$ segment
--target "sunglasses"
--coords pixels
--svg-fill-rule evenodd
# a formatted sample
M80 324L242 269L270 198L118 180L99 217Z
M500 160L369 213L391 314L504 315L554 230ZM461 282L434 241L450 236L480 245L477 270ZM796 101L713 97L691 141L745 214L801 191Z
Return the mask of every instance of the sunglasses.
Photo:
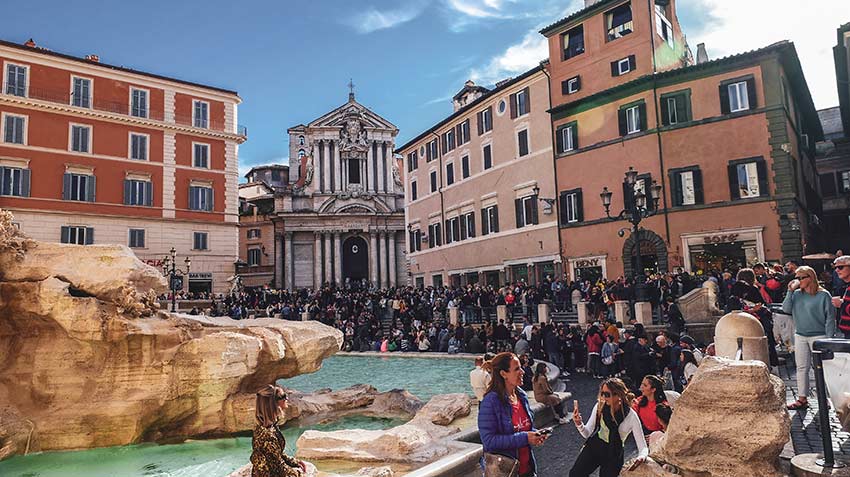
M833 268L836 270L841 270L845 268L846 267L850 267L850 265L835 265Z
M609 398L611 397L611 393L607 391L603 391L599 394L604 398Z
M795 276L795 279L801 280L801 281L805 279L810 278L809 276Z

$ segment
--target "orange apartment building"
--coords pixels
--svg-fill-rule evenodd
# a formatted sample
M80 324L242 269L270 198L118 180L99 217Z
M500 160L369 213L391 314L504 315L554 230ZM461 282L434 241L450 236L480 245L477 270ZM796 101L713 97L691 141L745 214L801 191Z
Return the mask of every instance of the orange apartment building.
M462 285L479 282L496 285L523 280L532 283L547 276L557 276L561 274L558 243L551 124L547 111L549 107L549 84L544 64L513 79L500 83L492 90L468 82L453 99L454 113L399 148L406 166L405 191L408 258L412 284L416 286Z
M573 278L632 276L636 253L641 253L645 273L683 268L690 271L734 269L760 261L782 261L820 250L820 204L813 146L824 136L794 46L783 41L758 50L709 61L701 44L695 61L678 24L675 0L600 0L540 31L549 40L552 104L550 112L555 139L556 177L561 244L567 273ZM658 213L642 222L639 237L619 238L618 231L631 225L624 220L608 221L600 196L604 186L613 192L612 215L616 215L639 191L648 194L654 182L662 187ZM623 184L623 174L631 165L641 174L633 191Z
M238 256L238 145L246 140L245 130L237 125L237 106L241 101L236 92L101 63L96 55L79 58L40 48L31 40L24 45L0 41L0 64L3 74L0 107L2 134L0 141L0 207L12 211L20 228L31 237L45 241L82 244L126 244L145 262L157 266L172 247L177 249L179 264L186 255L192 257L192 270L184 290L224 292Z

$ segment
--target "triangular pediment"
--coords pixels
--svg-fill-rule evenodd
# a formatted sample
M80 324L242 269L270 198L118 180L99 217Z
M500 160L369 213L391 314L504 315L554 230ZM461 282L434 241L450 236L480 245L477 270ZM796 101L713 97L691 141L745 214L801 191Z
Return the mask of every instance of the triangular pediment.
M309 123L307 128L337 127L341 127L345 125L345 120L346 116L354 112L359 113L363 126L368 129L377 129L397 131L397 127L376 113L352 99L344 104Z

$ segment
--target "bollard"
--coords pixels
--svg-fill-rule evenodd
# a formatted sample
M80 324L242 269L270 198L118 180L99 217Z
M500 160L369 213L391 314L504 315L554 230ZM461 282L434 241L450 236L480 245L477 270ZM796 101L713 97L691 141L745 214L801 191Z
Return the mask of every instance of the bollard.
M550 314L549 305L546 303L541 303L537 305L538 311L538 320L540 324L544 324L549 322Z
M629 315L630 309L629 302L624 300L619 300L614 302L615 317L616 321L626 324L630 323L629 322Z
M584 302L579 302L577 305L577 309L578 323L582 330L585 330L588 323L588 303Z
M647 302L637 302L635 305L635 313L637 322L645 326L649 326L652 325L652 307L651 303Z
M498 320L503 320L508 321L507 310L507 306L505 305L497 305L496 309L497 319Z

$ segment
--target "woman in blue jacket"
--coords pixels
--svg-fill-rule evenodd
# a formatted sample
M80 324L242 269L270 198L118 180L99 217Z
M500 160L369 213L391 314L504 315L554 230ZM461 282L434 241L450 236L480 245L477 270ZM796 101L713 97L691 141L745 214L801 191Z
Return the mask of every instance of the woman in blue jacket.
M484 453L502 455L518 461L518 471L515 475L522 477L532 477L537 475L536 463L531 447L542 445L548 436L539 434L534 428L533 416L526 393L520 388L523 378L523 371L518 358L512 352L499 353L491 362L492 379L479 406L478 425Z

